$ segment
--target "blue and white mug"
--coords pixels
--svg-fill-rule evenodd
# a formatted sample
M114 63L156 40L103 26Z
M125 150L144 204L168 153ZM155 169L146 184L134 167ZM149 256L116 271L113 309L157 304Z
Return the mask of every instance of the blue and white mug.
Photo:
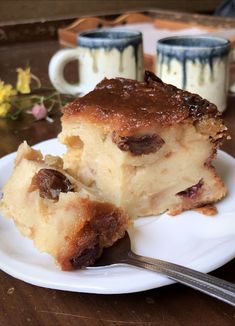
M142 36L141 32L113 29L97 29L83 32L78 35L78 47L71 49L67 49L59 50L52 58L49 64L49 76L53 85L59 92L76 95L77 94L85 94L94 88L97 83L101 81L105 77L110 78L117 77L121 77L133 79L142 80L143 76L143 53ZM69 83L65 80L63 72L66 64L74 60L78 60L79 69L78 73L79 83L74 85Z
M156 71L158 76L165 82L194 93L196 93L207 99L217 105L219 111L222 112L226 109L227 96L229 79L229 65L230 41L223 38L212 36L177 36L175 37L170 37L159 40L157 44L157 64Z

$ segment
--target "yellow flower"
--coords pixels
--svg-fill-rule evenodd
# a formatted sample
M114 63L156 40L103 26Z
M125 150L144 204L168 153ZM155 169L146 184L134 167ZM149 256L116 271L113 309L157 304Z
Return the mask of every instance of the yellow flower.
M11 106L9 102L3 102L5 103L0 103L0 118L5 117L7 114Z
M0 79L0 104L4 102L8 102L9 101L11 96L14 95L16 95L16 91L17 90L13 89L12 85L8 84L6 84L2 81Z
M28 94L30 93L30 89L31 75L30 68L26 68L25 70L21 68L18 68L17 71L18 74L17 79L17 83L16 87L19 92L23 94Z

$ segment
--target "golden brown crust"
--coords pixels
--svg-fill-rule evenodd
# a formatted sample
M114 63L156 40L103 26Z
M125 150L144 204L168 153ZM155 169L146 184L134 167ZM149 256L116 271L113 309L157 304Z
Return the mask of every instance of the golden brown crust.
M223 142L226 139L230 139L230 138L227 127L225 126L223 121L221 118L217 117L203 117L202 119L198 120L195 124L197 131L204 135L208 136L211 140L214 145L214 149L218 148Z
M115 241L124 236L125 231L128 226L128 217L124 212L113 205L109 203L95 202L84 198L80 202L80 209L82 209L84 213L84 218L85 222L82 228L74 228L72 236L70 234L69 247L65 252L61 251L57 258L59 264L63 270L71 270L87 266L94 264L95 260L100 256L104 247L111 246Z
M218 212L217 208L213 205L211 204L207 204L209 205L205 205L201 207L196 208L195 211L197 211L197 212L207 216L213 216L217 214Z
M63 122L70 118L83 119L96 123L100 123L108 125L112 130L114 129L123 135L146 128L152 127L158 124L165 126L181 122L187 119L194 121L198 121L203 117L217 117L219 113L215 105L197 95L179 89L171 85L165 84L161 80L151 73L147 72L146 77L144 82L121 78L109 79L105 79L98 84L95 89L83 97L77 99L65 107L64 111Z

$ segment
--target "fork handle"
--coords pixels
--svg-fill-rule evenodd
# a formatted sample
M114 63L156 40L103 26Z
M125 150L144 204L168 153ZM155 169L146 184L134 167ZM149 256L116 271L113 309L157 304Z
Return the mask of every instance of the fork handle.
M189 268L160 260L146 257L138 255L129 251L127 263L139 267L147 269L152 271L161 273L167 276L171 279L207 294L211 296L221 300L235 307L235 284L225 281L210 275L193 270Z

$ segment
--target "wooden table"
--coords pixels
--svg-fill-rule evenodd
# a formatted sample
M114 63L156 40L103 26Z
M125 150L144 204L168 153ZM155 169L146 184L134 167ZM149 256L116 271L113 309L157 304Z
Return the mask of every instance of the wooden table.
M75 293L60 291L37 287L18 280L0 271L0 326L11 325L21 326L30 325L132 325L182 325L189 326L193 325L230 326L235 325L235 309L228 305L184 286L177 284L140 293L120 295L102 295ZM29 64L32 70L44 83L48 83L47 70L49 60L52 55L59 47L57 41L45 41L47 42L22 43L4 47L0 47L0 78L8 82L15 82L15 71L17 67ZM53 115L54 121L51 125L45 121L33 122L31 116L27 115L16 121L0 120L0 157L16 150L18 145L26 138L30 145L56 136L60 130L59 111ZM233 140L224 145L224 149L235 157L235 97L229 97L228 108L224 117L230 129ZM235 282L235 259L221 268L211 274L231 282Z

